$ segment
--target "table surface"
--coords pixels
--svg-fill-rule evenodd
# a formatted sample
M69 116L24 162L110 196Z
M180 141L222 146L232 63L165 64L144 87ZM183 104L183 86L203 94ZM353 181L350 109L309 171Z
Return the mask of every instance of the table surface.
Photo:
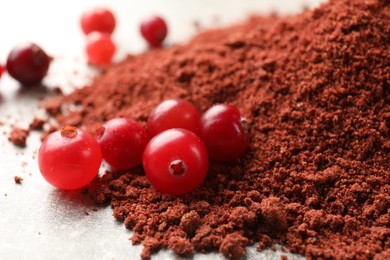
M118 51L115 59L119 60L127 53L133 54L146 51L146 45L139 35L138 26L141 18L151 14L160 14L167 20L169 27L168 45L174 43L184 43L199 30L194 26L195 21L202 29L227 25L245 20L250 14L266 14L273 11L283 14L291 14L299 12L304 7L318 6L321 0L247 0L243 1L229 0L164 0L100 1L96 0L84 1L17 0L7 1L3 0L0 5L0 63L4 64L8 53L17 44L25 42L35 42L55 58L48 75L44 81L45 87L33 89L24 89L6 74L0 79L0 255L0 259L138 259L142 246L132 246L129 239L131 232L113 218L111 207L103 207L94 212L94 204L78 191L60 191L52 187L43 180L37 167L36 154L40 144L40 133L32 132L28 139L26 148L18 148L8 142L7 138L13 124L26 129L33 116L40 116L43 112L39 107L39 100L51 94L54 87L59 86L63 87L67 93L91 80L95 72L87 66L83 52L84 38L79 25L80 14L89 7L98 6L107 6L113 10L117 18L117 27L113 37L118 46ZM280 259L281 251L265 250L259 254L254 246L247 249L247 259ZM177 259L171 251L162 251L152 257L156 259ZM225 259L215 252L206 255L196 254L193 259ZM15 184L14 175L24 178L22 184ZM293 259L301 257L288 254Z

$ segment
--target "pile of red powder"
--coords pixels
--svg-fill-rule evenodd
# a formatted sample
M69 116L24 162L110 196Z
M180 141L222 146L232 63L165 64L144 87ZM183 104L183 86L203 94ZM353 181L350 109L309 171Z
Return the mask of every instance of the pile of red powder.
M129 117L144 124L150 111L163 100L178 97L191 101L202 111L216 103L230 103L235 105L248 120L251 140L250 148L242 158L231 163L221 164L212 163L205 181L195 192L179 197L160 194L150 184L140 167L124 173L107 173L88 189L98 203L111 203L115 217L133 231L132 242L144 244L143 258L162 248L168 248L180 255L191 255L197 252L219 251L229 258L235 259L245 254L245 247L258 242L258 251L278 243L291 251L311 258L390 259L390 171L390 108L389 79L390 1L334 0L316 9L294 17L282 18L254 18L243 25L202 33L186 45L148 52L139 56L132 56L98 76L92 84L69 95L49 100L46 107L60 125L70 124L83 127L92 132L103 122L114 117Z

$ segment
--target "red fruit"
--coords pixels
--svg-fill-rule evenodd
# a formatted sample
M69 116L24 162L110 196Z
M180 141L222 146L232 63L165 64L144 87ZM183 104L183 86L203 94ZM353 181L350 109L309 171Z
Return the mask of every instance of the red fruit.
M157 16L152 16L142 21L140 28L141 33L144 38L149 44L152 47L160 47L167 34L168 28L167 30L167 26L165 22L161 17Z
M4 68L0 63L0 79L2 75L2 74L4 70Z
M147 124L148 134L152 137L159 133L172 128L181 128L186 129L195 133L198 131L200 119L200 115L197 109L189 102L185 100L179 99L169 99L159 104L150 114L148 118Z
M134 167L141 163L144 149L148 141L148 138L145 130L141 125L129 119L123 118L115 118L117 119L112 119L107 122L98 130L97 137L99 143L102 149L103 158L109 166L115 170L120 170L129 169Z
M96 176L102 161L102 154L99 144L92 135L82 130L71 126L68 126L47 136L41 145L38 154L38 164L42 175L48 183L60 189L68 190L80 188L91 182Z
M208 158L206 149L199 137L192 132L184 129L170 129L159 134L152 139L146 146L143 157L143 166L147 177L154 187L161 192L176 195L180 195L191 191L197 188L203 181L207 173L208 165Z
M24 85L28 86L33 85L39 84L43 78L44 78L48 71L51 59L38 45L32 43L28 43L16 47L12 50L8 56L6 66L9 75Z
M212 160L219 161L230 161L236 159L246 150L249 145L249 139L245 124L244 126L245 121L241 116L239 111L234 106L225 104L218 104L220 105L215 105L209 109L202 115L201 119L199 135L206 145L209 156Z
M96 31L109 34L112 34L115 28L116 22L114 15L109 9L102 7L96 7L94 8L86 11L82 14L81 21L81 27L84 33L87 35L92 32Z
M88 61L90 64L99 66L106 65L110 64L115 53L116 49L115 45L108 34L96 32L91 32L87 37L86 50Z

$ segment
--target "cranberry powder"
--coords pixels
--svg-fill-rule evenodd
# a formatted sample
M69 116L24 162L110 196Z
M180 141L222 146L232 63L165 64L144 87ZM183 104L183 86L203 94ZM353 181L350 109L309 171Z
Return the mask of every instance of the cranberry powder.
M310 258L390 259L390 208L390 143L389 138L390 114L389 75L390 10L389 1L361 0L333 0L314 10L306 11L298 16L283 18L253 18L241 25L202 33L186 45L154 50L137 56L130 56L124 61L112 67L96 78L92 84L69 95L49 100L46 107L60 125L83 126L87 131L94 132L103 122L116 117L126 117L144 124L153 108L165 99L180 98L190 101L202 112L217 103L230 103L238 108L247 121L250 138L249 148L239 159L228 163L211 163L205 180L198 189L182 196L164 195L155 190L145 176L141 166L125 173L107 173L89 186L89 192L99 204L110 203L117 219L134 232L131 240L134 244L143 243L142 258L149 258L151 253L166 247L181 255L191 255L197 252L219 251L229 258L236 259L245 254L246 246L257 243L259 251L278 243L292 252L304 255ZM69 109L76 104L79 110Z

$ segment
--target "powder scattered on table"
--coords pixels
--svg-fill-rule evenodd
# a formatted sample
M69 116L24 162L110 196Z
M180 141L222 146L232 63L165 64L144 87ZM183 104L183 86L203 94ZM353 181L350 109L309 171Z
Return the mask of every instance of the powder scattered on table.
M9 135L8 140L15 145L21 147L25 147L26 145L26 140L29 134L29 130L24 129L17 127L13 127Z
M23 180L23 178L19 176L14 176L14 182L17 184L21 184Z
M390 125L389 64L390 7L388 1L333 0L314 10L309 10L297 16L284 18L254 18L241 25L202 33L186 45L151 51L138 56L131 56L98 76L91 85L46 103L49 113L55 117L60 126L70 124L83 127L92 133L105 121L115 117L128 117L145 124L149 111L163 100L170 98L183 98L192 102L202 111L216 103L230 103L236 106L247 119L251 138L250 148L243 157L229 164L212 163L205 181L195 192L179 197L161 194L152 187L140 167L121 174L108 172L88 188L97 203L110 203L114 211L114 217L134 232L131 240L133 244L144 244L142 257L146 259L159 249L168 248L180 255L190 255L196 252L219 251L229 258L236 259L244 255L247 246L257 243L259 251L279 243L292 252L312 258L337 258L384 259L390 257L390 173L390 152L389 129Z
M29 126L29 130L43 130L43 128L46 122L46 120L36 117L34 117L32 122L31 122Z

